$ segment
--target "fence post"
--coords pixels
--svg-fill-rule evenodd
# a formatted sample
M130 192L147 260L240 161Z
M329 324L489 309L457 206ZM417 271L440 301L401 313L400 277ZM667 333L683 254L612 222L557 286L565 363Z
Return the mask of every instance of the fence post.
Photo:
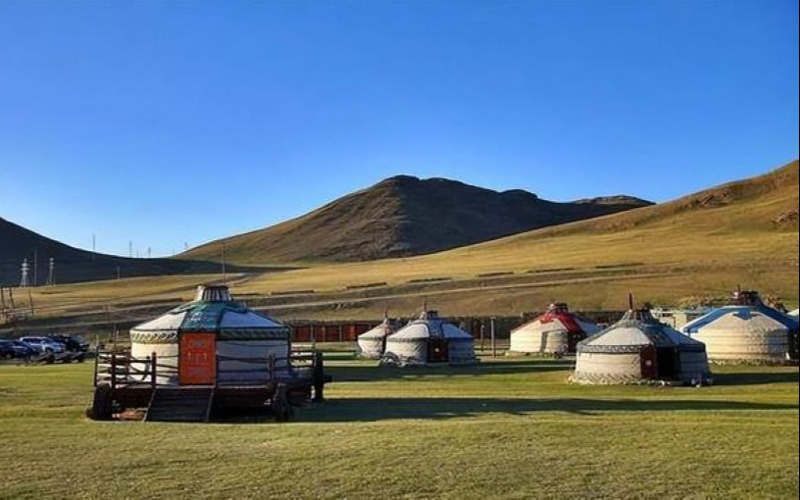
M312 359L313 382L314 392L313 402L322 402L324 399L324 389L325 379L323 361L323 353L320 351L314 351Z
M154 392L157 384L157 355L154 350L151 355L152 371L151 387Z
M496 318L492 317L490 318L490 322L491 328L490 326L491 341L492 353L492 357L496 357L496 346L495 323L495 319Z
M112 352L111 359L111 387L112 391L115 389L116 385L116 354Z
M95 356L94 371L93 375L94 377L93 382L93 386L96 387L97 386L98 376L98 366L100 354L100 353L99 349L96 344L95 351Z

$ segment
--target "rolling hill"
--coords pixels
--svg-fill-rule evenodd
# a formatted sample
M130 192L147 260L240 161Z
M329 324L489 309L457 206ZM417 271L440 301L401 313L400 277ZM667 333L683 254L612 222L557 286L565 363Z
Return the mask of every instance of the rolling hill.
M738 285L759 290L763 296L778 297L792 308L798 305L798 161L793 162L764 175L721 185L666 203L593 219L535 230L483 243L422 256L361 262L319 264L314 267L231 276L229 282L234 294L282 319L380 318L387 308L400 315L412 315L424 300L450 315L519 315L521 311L534 311L555 299L569 301L571 308L587 310L619 309L625 306L628 292L633 292L638 300L664 305L691 304L696 300L723 299ZM57 322L67 308L71 318L95 312L98 306L112 301L127 321L142 321L151 314L148 304L155 308L189 299L200 277L181 275L113 280L97 283L32 289L38 313Z
M17 286L20 282L21 276L20 267L23 259L27 259L30 265L29 284L34 285L34 259L38 261L35 275L37 284L46 284L49 258L55 258L55 277L57 283L65 283L112 279L117 277L148 276L170 274L179 274L218 273L221 265L215 262L161 258L147 259L126 258L81 250L46 237L4 219L0 217L0 284L6 286ZM232 266L228 268L233 272L242 269Z
M258 263L309 261L363 261L394 257L428 254L494 239L538 228L614 213L653 204L635 197L621 196L585 199L569 203L560 203L544 200L524 190L495 191L441 178L424 179L408 176L396 176L380 182L366 189L347 195L303 216L263 229L215 241L189 250L180 257L213 260L220 258L224 244L226 257L235 262Z

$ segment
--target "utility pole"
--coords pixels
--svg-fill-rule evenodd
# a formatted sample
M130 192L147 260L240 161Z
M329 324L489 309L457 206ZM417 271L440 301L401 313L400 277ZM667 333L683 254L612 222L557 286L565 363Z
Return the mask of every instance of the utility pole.
M27 259L24 259L21 268L21 279L19 287L21 288L25 288L29 286L28 271L29 273L29 265Z
M129 258L132 258L133 256L132 240L129 240Z
M55 268L54 259L53 257L49 258L49 266L48 277L46 283L47 286L52 286L56 284L55 277L55 273L54 266Z
M33 286L37 286L38 284L38 247L34 247L34 253L33 274Z

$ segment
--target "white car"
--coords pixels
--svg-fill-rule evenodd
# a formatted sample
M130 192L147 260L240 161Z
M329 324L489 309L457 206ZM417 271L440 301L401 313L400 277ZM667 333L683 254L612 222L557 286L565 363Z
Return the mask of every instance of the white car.
M29 336L19 338L20 341L24 342L37 352L39 354L59 354L65 352L65 346L63 343L57 342L47 337Z

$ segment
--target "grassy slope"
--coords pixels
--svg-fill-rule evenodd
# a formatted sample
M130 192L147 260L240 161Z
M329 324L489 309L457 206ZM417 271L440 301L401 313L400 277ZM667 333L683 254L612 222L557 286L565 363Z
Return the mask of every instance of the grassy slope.
M384 497L507 498L556 497L675 497L796 498L798 493L798 376L796 368L720 368L715 386L707 388L585 387L565 384L566 365L537 361L487 361L474 369L381 370L372 363L338 362L330 369L337 381L328 388L329 403L300 411L297 422L288 424L190 424L94 423L81 416L90 396L91 365L16 367L0 365L0 460L5 474L1 498L45 498L119 496L160 498L191 495L203 497L366 498Z
M221 258L223 244L228 262L248 263L283 262L365 261L389 257L426 254L484 241L541 227L613 213L649 204L643 200L622 196L563 203L546 201L522 190L499 192L445 179L419 179L407 176L397 176L340 198L300 217L263 229L212 242L187 251L182 257L213 260Z
M279 317L380 317L386 307L400 314L412 314L424 298L448 314L514 314L539 308L555 297L569 302L578 309L623 308L627 291L633 291L639 299L670 304L688 296L724 296L738 285L781 297L791 308L798 305L798 221L778 225L773 220L798 207L798 166L797 161L764 176L715 188L668 203L587 221L548 228L477 245L426 256L359 263L323 265L292 271L239 275L231 282L235 294L268 294L278 291L311 289L330 292L325 296L316 295L294 298L295 303L330 301L334 306L319 310L268 308ZM92 307L108 303L172 297L190 299L194 285L213 276L127 280L33 290L33 299L42 312L68 304ZM354 301L351 293L342 291L346 286L387 281L387 286L372 290L374 298L367 301ZM447 275L455 280L445 285L409 289L408 280ZM514 272L512 277L476 281L476 275L494 272ZM530 273L526 271L571 268L570 270ZM622 265L613 272L603 267Z

